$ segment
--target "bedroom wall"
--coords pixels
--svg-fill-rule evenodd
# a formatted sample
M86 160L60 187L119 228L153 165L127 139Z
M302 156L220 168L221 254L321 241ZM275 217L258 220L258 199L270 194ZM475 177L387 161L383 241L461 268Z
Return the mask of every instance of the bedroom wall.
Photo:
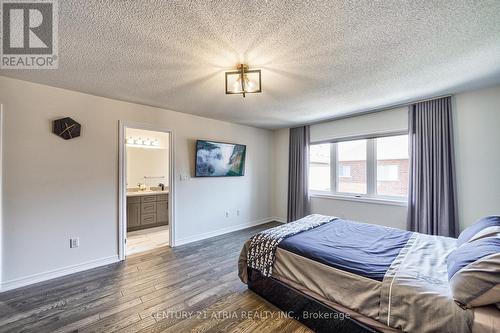
M335 216L356 221L364 222L402 229L406 229L406 214L407 208L406 206L386 204L340 199L317 197L311 197L311 209L313 213Z
M493 87L476 91L457 94L454 101L454 121L457 174L457 186L460 224L462 229L472 224L479 218L486 215L500 215L500 84Z
M272 175L273 135L271 131L193 116L167 110L114 100L22 81L0 77L0 102L4 107L4 171L3 274L2 285L4 289L115 261L118 253L118 138L119 120L123 120L161 125L174 130L176 189L176 243L184 243L268 221L272 215ZM234 142L248 145L245 177L221 178L191 178L187 181L180 181L180 175L192 175L194 168L194 143L197 138ZM51 120L67 115L82 124L82 137L66 141L51 133ZM80 237L80 248L69 249L69 237ZM227 210L230 217L224 217Z
M472 224L479 218L486 215L500 215L500 148L500 131L497 127L500 123L500 85L487 88L456 94L453 99L454 119L455 153L457 169L457 187L459 211L459 219L461 230ZM311 204L312 212L343 217L383 225L406 229L406 206L401 206L340 199L329 197L311 197ZM357 128L365 129L370 127L378 113L373 113L370 118L363 116L341 120L318 126L311 132L312 137L319 142L329 132L325 129L341 128L340 122L356 123ZM274 212L286 212L286 202L287 180L280 180L284 186L282 191L275 191L275 195L280 196L279 200L275 199ZM281 141L275 149L281 151L288 151L288 141ZM408 121L398 113L391 124L401 124ZM281 169L274 172L282 178L287 169ZM289 129L281 129L275 132L283 133ZM330 135L339 135L337 130ZM282 168L289 168L284 163ZM358 121L364 117L366 121ZM379 124L384 122L375 121Z

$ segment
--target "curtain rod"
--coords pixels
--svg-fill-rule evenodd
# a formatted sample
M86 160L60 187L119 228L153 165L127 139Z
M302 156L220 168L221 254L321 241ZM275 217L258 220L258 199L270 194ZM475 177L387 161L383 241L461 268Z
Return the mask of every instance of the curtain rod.
M303 126L307 126L319 124L334 121L350 118L388 110L407 106L418 103L425 102L442 98L448 97L452 97L454 94L447 94L428 98L420 100L411 101L397 104L390 105L385 107L368 109L364 111L356 111L350 112L346 114L313 122L303 124L303 125L296 126L290 127L293 128Z

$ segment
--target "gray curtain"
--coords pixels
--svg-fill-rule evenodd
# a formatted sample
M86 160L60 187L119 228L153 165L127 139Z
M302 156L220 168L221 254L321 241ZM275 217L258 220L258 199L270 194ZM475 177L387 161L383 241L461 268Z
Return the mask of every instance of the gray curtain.
M459 231L457 214L455 180L455 172L451 96L438 99L417 103L410 106L409 111L410 170L409 178L408 221L408 229L426 234L457 237Z
M288 222L297 220L309 214L310 208L308 190L309 160L309 126L301 126L303 127L292 128L290 129L289 142L289 168L288 191L288 201L287 218Z

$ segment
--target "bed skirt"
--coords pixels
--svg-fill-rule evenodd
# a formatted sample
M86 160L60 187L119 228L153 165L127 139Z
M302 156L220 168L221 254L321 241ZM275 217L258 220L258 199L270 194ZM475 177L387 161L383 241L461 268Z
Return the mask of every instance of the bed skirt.
M347 315L323 304L316 300L289 286L271 277L265 277L258 271L254 269L248 268L248 288L277 307L288 315L316 332L335 332L358 333L368 333L379 332L358 322Z

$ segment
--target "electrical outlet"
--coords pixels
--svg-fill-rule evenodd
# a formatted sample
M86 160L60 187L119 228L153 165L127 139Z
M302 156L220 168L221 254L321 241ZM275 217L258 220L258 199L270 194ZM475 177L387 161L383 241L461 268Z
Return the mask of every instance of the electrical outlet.
M79 246L79 237L75 237L77 238L70 238L70 248L78 248Z
M225 217L228 218L229 217L229 213L227 210L225 213Z

